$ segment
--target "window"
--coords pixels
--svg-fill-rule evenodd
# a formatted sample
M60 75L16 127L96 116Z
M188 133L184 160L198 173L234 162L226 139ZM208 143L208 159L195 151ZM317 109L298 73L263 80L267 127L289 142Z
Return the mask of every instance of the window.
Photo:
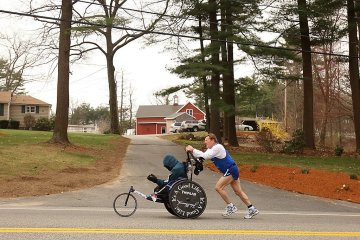
M193 109L186 109L186 113L190 115L191 116L193 116Z
M40 106L30 106L22 105L21 108L21 112L24 113L34 113L39 114L40 110Z
M25 109L25 113L36 113L36 106L26 106Z

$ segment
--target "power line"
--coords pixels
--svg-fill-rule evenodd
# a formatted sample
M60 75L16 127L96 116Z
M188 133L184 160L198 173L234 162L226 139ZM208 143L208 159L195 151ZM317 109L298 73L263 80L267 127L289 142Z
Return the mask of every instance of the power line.
M241 42L222 40L220 39L202 38L194 36L181 34L176 34L157 31L151 30L150 31L146 30L127 27L111 26L116 29L146 33L150 33L159 35L172 36L181 38L185 38L197 40L214 41L224 43L230 43L238 45L257 47L262 48L280 50L296 52L304 52L316 54L321 55L325 55L339 57L354 58L358 58L358 56L352 56L341 54L324 52L314 51L304 51L300 49L287 48L281 47L269 46L252 43L246 42ZM49 20L58 21L62 21L61 19L53 17L49 17L40 15L26 13L16 12L5 10L0 9L0 13L4 13L22 16ZM71 20L71 23L81 24L86 25L100 27L108 27L105 25L96 23L84 22L75 20Z
M133 9L132 8L120 7L122 9L127 11L131 11L135 12L144 13L155 15L168 17L173 18L177 18L186 20L187 19L196 21L197 19L186 18L178 16L171 15L160 13L153 12L149 11ZM93 2L86 1L84 0L80 0L77 2L92 4L101 6L105 6L109 8L110 8L110 5L104 4Z
M120 7L120 9L124 9L123 10L136 12L149 14L158 16L160 15L171 18L183 19L184 20L198 21L199 19L194 18L190 17L175 16L173 15L165 14L154 12L149 11L141 10L130 8ZM78 2L84 3L97 5L100 6L105 6L109 8L110 8L110 5L97 3L95 2L91 2L83 0L79 0ZM236 25L232 24L222 23L219 25L225 26L236 27ZM281 32L278 32L266 30L266 32L270 33L281 34ZM310 36L313 38L317 39L321 39L320 37ZM299 34L296 35L300 37L304 36L305 35ZM348 43L350 42L342 40L340 42ZM271 6L274 8L280 9L279 7L275 7ZM332 40L330 39L323 39L326 40ZM214 22L216 23L214 24L218 24L218 22ZM209 23L214 23L210 21ZM253 30L255 29L253 28L252 28Z
M88 78L88 77L92 76L101 71L107 68L106 66L105 66L101 68L81 78L74 80L70 81L73 83L81 81Z

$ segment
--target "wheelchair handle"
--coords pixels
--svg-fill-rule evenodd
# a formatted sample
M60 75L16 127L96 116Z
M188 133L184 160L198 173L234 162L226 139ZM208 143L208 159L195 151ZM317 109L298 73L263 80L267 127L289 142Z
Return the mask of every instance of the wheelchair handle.
M187 162L190 162L191 164L191 159L190 161L191 158L195 160L196 161L200 161L202 164L204 160L204 158L200 157L201 158L196 158L193 154L192 152L188 151L187 152Z

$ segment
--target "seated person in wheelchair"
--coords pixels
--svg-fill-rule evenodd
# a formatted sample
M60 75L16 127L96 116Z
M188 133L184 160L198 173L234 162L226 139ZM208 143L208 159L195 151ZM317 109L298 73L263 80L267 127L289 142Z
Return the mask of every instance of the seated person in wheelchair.
M170 171L170 174L167 180L158 179L154 174L150 174L147 178L148 180L157 184L157 186L154 190L154 193L159 197L163 196L167 196L172 186L179 180L183 180L188 179L188 174L187 176L188 169L187 162L181 162L176 159L173 155L166 155L163 160L163 163L164 167ZM196 160L195 165L194 174L197 175L203 170L203 166L202 161ZM147 200L153 200L154 195L149 195Z
M158 179L154 174L151 174L146 178L150 181L157 184L157 187L153 190L157 194L168 194L172 186L177 180L184 179L188 179L188 175L187 174L188 170L187 166L188 167L186 162L181 162L178 160L172 155L167 154L169 155L165 155L163 162L165 168L170 171L170 174L167 180ZM198 161L195 164L195 168L194 172L197 176L203 169L203 167L202 162Z
M158 178L153 174L148 175L147 179L152 182L156 183L158 185L154 190L155 194L160 192L164 193L165 190L166 194L170 189L171 185L180 179L186 179L188 178L187 173L187 167L185 162L181 162L176 159L173 155L166 155L163 160L163 164L165 168L167 168L170 172L170 174L167 180L158 179Z

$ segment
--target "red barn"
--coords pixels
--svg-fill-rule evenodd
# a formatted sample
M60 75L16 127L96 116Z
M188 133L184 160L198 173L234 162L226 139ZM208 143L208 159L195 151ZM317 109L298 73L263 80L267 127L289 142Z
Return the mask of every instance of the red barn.
M169 129L172 123L177 122L194 119L199 120L205 119L205 113L193 104L189 102L184 105L176 105L178 104L171 105L140 105L137 111L136 118L136 135L157 134L162 134L169 133Z

